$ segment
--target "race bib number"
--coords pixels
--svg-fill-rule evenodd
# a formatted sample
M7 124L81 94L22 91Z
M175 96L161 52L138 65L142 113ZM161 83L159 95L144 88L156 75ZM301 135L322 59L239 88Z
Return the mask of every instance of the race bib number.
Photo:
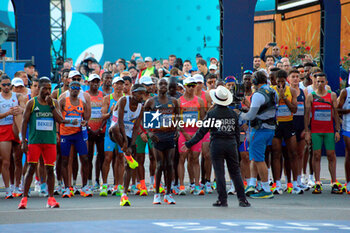
M94 119L100 119L102 116L101 107L92 107L91 112L91 118Z
M183 121L185 122L195 120L197 121L198 119L198 112L184 112L183 115Z
M282 105L278 106L278 109L277 116L282 117L287 116L291 116L291 112L288 107L287 105Z
M72 124L70 123L64 125L67 127L79 127L81 126L81 122L82 120L80 116L67 116L66 115L65 120L71 121L78 120L78 123L76 124Z
M53 119L45 118L37 118L36 121L36 130L45 131L52 131L53 129L54 124L54 120Z
M9 115L5 117L6 118L0 119L0 120L3 126L4 125L8 125L13 124L13 115Z
M316 110L315 113L314 119L318 121L331 121L331 110Z
M134 125L132 122L126 121L124 122L125 132L128 137L132 137L132 132Z
M300 103L300 105L298 102L297 112L294 114L298 116L303 116L304 114L304 105Z

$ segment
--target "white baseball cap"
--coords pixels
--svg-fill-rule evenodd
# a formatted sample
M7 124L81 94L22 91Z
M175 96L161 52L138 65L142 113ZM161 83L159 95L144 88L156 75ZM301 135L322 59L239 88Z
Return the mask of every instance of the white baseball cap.
M124 78L122 78L118 76L119 77L115 77L112 82L112 86L115 82L116 83L120 81L124 82L122 83L126 82L122 79Z
M196 79L193 77L189 77L183 80L183 84L186 85L190 83L197 83Z
M200 82L203 83L204 83L204 79L202 75L200 74L196 74L192 77L194 78L196 83Z
M213 64L209 66L209 70L217 70L217 66L214 64Z
M151 57L146 57L145 60L145 62L152 62L153 61Z
M96 74L90 74L88 80L88 82L90 82L94 80L94 79L98 79L101 80L100 76Z
M22 79L20 78L14 78L11 83L12 85L16 87L20 86L24 86L24 83Z
M71 70L69 73L68 77L71 78L73 78L75 76L80 76L81 78L81 74L76 70Z
M154 83L151 77L147 76L144 76L140 78L139 83L142 84L149 85L154 84Z

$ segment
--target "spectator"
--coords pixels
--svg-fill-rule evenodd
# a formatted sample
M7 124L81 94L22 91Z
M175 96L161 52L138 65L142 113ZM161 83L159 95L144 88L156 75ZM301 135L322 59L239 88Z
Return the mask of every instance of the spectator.
M276 67L280 69L283 69L283 63L280 61L279 60L276 64Z
M100 76L101 71L101 67L99 63L95 62L93 62L92 65L93 73L94 73Z
M35 66L31 61L26 63L25 62L24 68L25 73L26 71L28 78L28 82L30 86L31 83L32 78L33 80L35 70Z
M175 65L176 57L175 55L169 55L169 70L171 70L174 66Z
M63 65L63 69L71 69L71 65L69 61L65 61Z
M273 66L275 62L275 60L274 56L270 55L269 55L267 56L266 57L266 62L265 60L266 66L267 69L269 66Z
M265 57L267 51L271 46L272 48L272 55L274 58L274 60L280 60L282 58L280 54L280 48L277 46L272 46L271 43L267 43L260 55L260 58L264 61L266 61L267 57L267 56Z
M216 58L212 57L211 59L210 57L210 65L212 65L212 64L217 66L218 64L218 60Z
M215 64L211 64L209 67L209 71L211 74L215 74L217 69L217 66Z
M191 76L190 71L192 69L192 65L190 61L191 60L185 60L183 66L182 73L183 71L183 76L186 77L186 78Z
M261 65L261 60L260 56L256 55L255 57L254 55L253 62L253 68L254 72L259 70Z
M162 63L163 68L167 71L171 70L170 69L169 65L169 61L166 59L164 59Z
M199 59L197 63L198 70L199 70L204 78L205 84L208 76L209 76L210 72L208 71L207 62L203 59Z
M285 61L284 63L283 61L283 71L284 69L287 73L288 74L292 68L290 62L289 61Z
M132 66L133 67L129 67L128 71L130 72L130 76L132 80L132 84L135 84L136 79L137 81L138 73L138 69L137 71L136 67Z
M153 65L153 62L151 57L146 57L145 60L146 65L146 69L142 71L142 75L140 76L158 76L158 72Z
M201 58L202 60L202 55L199 53L197 53L196 56L196 64L198 64L198 62Z
M183 69L183 62L181 58L176 58L175 65L173 66L181 70Z
M28 76L26 72L22 71L18 71L14 74L14 78L21 78L23 82L25 87L29 88L30 87L28 81Z

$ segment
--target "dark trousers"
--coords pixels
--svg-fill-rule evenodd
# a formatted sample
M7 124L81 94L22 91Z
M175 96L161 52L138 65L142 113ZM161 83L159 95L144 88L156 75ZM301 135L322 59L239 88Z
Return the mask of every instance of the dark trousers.
M230 177L233 181L237 195L238 200L242 201L246 200L245 192L240 170L240 166L238 160L238 154L237 145L235 140L229 139L219 138L221 139L214 138L210 143L210 149L212 162L216 178L217 188L218 196L219 194L218 200L223 203L227 203L227 197L225 175L225 168L224 164L226 159L226 162Z

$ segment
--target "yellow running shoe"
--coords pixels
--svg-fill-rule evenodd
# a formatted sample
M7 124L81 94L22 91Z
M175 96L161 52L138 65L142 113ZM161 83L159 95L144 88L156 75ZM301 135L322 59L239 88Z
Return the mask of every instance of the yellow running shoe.
M138 162L135 160L134 159L131 155L129 156L124 155L124 156L126 159L128 164L131 169L134 169L138 167Z
M147 189L141 189L140 194L138 195L143 196L148 196L148 194Z
M130 201L128 199L127 195L123 195L121 198L120 202L120 206L131 206Z

